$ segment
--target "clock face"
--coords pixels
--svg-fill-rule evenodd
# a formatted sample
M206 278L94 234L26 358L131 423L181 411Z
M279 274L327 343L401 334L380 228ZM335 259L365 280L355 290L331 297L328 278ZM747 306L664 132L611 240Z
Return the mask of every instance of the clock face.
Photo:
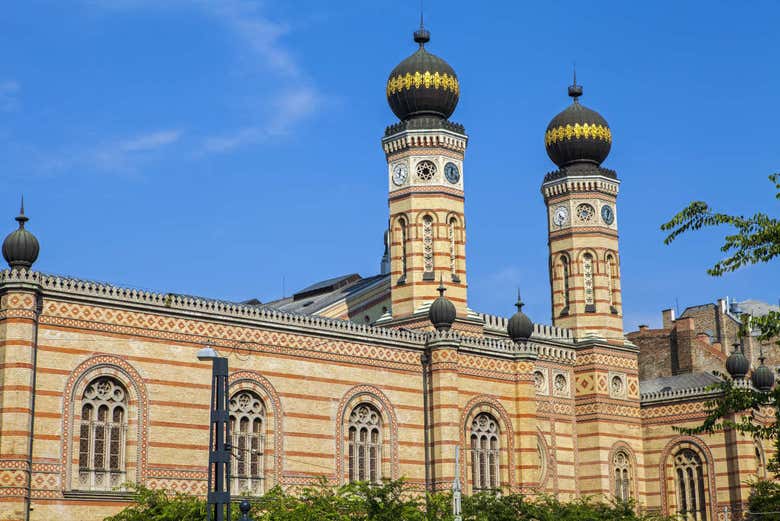
M601 209L601 215L603 220L607 225L611 225L614 220L614 212L611 206L607 205L603 205Z
M556 208L554 212L553 219L554 224L560 227L564 225L568 220L568 210L565 206L561 206Z
M392 179L394 184L399 186L404 184L406 180L408 175L408 171L406 165L402 163L398 163L393 166L392 175Z
M460 173L457 166L453 162L449 162L445 165L444 170L445 176L448 181L453 184L457 184L460 179Z

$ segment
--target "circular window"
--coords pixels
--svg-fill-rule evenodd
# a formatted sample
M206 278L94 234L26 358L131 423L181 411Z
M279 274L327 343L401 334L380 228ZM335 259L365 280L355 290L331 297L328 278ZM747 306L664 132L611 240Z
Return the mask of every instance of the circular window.
M544 390L545 382L544 375L541 371L538 371L534 372L534 380L535 388L537 392L541 392Z
M567 384L565 376L561 374L555 376L554 382L555 390L559 393L565 392L566 388L566 384Z
M587 203L583 203L578 205L576 209L576 214L580 221L585 222L589 222L593 220L595 213L594 207Z
M427 181L432 179L436 173L436 166L433 162L425 160L420 162L416 166L416 172L419 179Z

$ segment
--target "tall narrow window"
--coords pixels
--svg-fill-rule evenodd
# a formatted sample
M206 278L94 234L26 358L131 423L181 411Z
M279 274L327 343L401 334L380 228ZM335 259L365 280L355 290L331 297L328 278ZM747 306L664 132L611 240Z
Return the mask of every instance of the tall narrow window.
M423 251L424 273L433 273L434 269L433 235L433 218L429 215L425 215L422 220L423 242Z
M494 417L487 413L479 413L472 422L470 439L471 444L472 487L475 492L496 490L500 489L500 432L498 424Z
M613 472L615 487L615 498L622 501L628 501L631 497L631 470L630 459L628 455L625 451L621 450L614 454L612 463L613 467Z
M608 279L609 301L611 310L613 313L617 313L616 302L617 304L617 266L614 258L611 254L607 254L605 261L605 266Z
M458 277L457 272L457 247L456 243L457 237L456 231L457 221L454 217L449 220L448 226L448 230L450 249L450 263L451 277L453 281L457 281Z
M407 233L408 235L406 219L400 217L399 222L400 231L401 253L401 275L400 279L405 281L407 273Z
M80 424L79 455L79 487L90 490L111 490L121 486L125 481L125 458L127 426L127 392L119 382L109 377L100 377L91 382L84 391Z
M348 433L349 477L350 482L365 481L376 483L381 481L381 464L382 426L381 415L373 406L366 404L360 404L351 413L349 419Z
M584 289L585 311L595 311L595 299L593 277L593 256L589 253L583 254L583 285Z
M568 313L569 308L570 304L570 295L569 278L570 274L569 263L568 257L562 255L561 260L561 274L563 289L563 306L562 313Z
M229 414L234 458L231 491L236 494L245 494L258 495L264 492L265 405L260 397L252 391L242 390L233 395L229 403Z
M684 520L699 521L707 521L707 501L705 495L705 484L703 464L701 459L695 451L686 448L677 453L674 459L674 466L678 513Z

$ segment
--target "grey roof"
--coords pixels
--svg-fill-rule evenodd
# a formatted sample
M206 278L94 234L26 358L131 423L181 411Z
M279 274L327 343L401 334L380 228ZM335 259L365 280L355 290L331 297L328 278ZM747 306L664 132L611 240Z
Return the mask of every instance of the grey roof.
M640 395L644 395L652 393L658 393L663 394L681 391L702 389L715 383L721 382L723 380L709 372L697 372L693 373L687 373L666 377L662 377L640 381Z
M389 274L382 274L364 278L357 274L349 274L315 283L295 293L289 297L265 303L263 307L276 309L281 311L309 315L314 315L319 311L339 301L362 291L368 290L384 283L389 279Z

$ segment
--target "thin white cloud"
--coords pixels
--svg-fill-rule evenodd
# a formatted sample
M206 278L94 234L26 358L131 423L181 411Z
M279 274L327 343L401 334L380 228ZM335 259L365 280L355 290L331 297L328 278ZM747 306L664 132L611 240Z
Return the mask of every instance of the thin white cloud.
M243 147L257 144L292 133L298 123L313 113L320 107L322 102L321 97L315 89L308 87L300 87L294 90L279 95L269 107L269 116L265 118L262 125L248 126L220 136L213 136L206 139L203 146L204 151L208 153L225 153Z
M264 89L264 98L274 100L271 104L261 103L265 115L257 114L257 124L249 125L206 138L202 142L200 153L224 153L291 133L297 125L321 109L324 97L301 68L298 62L281 40L290 34L290 28L287 24L271 20L263 14L261 5L245 0L170 0L163 2L156 0L86 0L90 4L106 10L193 8L212 17L234 35L241 44L240 51L258 58L255 62L277 77L279 87L276 96Z
M161 130L134 136L127 138L105 143L94 148L83 155L80 162L88 163L98 169L105 170L118 170L125 171L132 168L137 162L148 158L154 153L179 141L183 132L176 130Z
M8 80L4 81L0 81L0 112L9 112L17 110L20 106L18 96L20 89L20 85L15 81Z

